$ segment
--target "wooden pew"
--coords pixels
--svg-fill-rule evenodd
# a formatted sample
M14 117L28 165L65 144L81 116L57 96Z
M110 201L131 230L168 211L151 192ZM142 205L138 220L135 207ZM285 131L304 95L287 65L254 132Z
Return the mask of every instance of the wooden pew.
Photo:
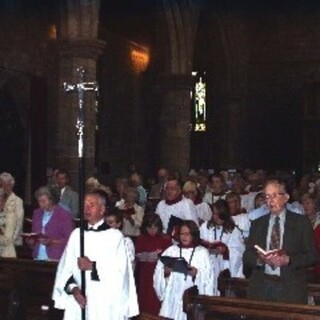
M51 296L57 266L57 262L45 262L21 259L5 258L0 258L0 319L34 320L39 319L41 312L41 306L49 306L50 319L55 320L61 319L61 313L53 310Z
M225 279L220 279L221 281L219 283L219 288L221 288L221 296L230 297L245 298L247 297L248 283L249 283L247 279L231 278L228 279L224 278ZM309 303L319 305L320 303L320 283L309 283L308 286Z
M320 320L320 308L315 306L301 305L255 301L247 299L238 298L216 297L211 297L202 295L198 295L196 287L192 287L185 292L183 300L184 310L187 314L188 320L238 320L242 319L259 320L281 320Z

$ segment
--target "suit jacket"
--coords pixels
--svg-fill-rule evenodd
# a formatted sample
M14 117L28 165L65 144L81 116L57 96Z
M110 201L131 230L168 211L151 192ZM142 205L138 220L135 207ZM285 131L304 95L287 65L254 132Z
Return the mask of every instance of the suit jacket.
M283 291L285 294L282 300L286 302L301 303L307 303L307 279L306 274L307 268L313 264L317 258L317 254L314 241L312 227L307 217L297 214L287 210L284 228L283 241L282 249L286 250L290 258L290 264L281 268L279 285L283 285ZM252 222L248 240L243 258L244 264L252 269L252 275L250 281L248 293L248 297L253 299L257 298L262 299L261 294L264 283L264 266L257 266L257 254L254 245L257 244L262 248L266 249L267 235L270 213Z
M54 207L53 213L51 218L45 227L45 233L50 239L61 240L60 244L52 244L47 247L47 254L49 258L55 260L59 260L61 256L66 245L70 235L74 227L72 216L71 217L70 213L58 205ZM44 213L43 209L40 208L34 211L32 221L32 232L38 233L42 233L42 220ZM39 248L39 244L37 241L33 248L33 258L37 258Z
M60 203L69 208L73 217L76 218L79 216L79 198L78 193L74 191L68 186L66 186L61 199L60 198Z
M15 225L15 229L13 234L14 242L15 240L15 245L22 245L22 239L20 234L21 234L23 226L24 216L23 200L20 198L12 192L7 199L5 204L4 211L9 215L14 214L17 218L16 224Z

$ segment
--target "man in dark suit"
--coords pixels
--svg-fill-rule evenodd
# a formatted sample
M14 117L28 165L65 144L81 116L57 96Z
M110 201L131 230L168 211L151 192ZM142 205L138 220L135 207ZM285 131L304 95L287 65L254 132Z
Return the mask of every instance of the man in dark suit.
M74 219L79 217L79 197L78 193L73 190L72 189L68 184L70 179L69 173L65 170L61 169L60 168L56 175L56 182L57 186L60 191L60 200L59 204L70 211Z
M248 291L248 298L258 300L297 303L301 303L306 304L308 300L306 270L317 260L317 255L313 237L313 232L310 223L306 217L292 212L286 209L286 203L290 199L284 183L278 180L269 180L264 189L266 202L270 211L270 213L252 222L249 236L244 255L244 265L252 269L252 273ZM267 251L273 250L273 253L265 254L259 252L255 247L255 244Z

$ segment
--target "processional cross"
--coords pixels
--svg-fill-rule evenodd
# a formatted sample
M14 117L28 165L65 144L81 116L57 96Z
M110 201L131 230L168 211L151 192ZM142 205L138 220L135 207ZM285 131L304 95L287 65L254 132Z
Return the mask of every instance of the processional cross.
M85 69L82 67L78 67L76 71L77 71L79 80L77 84L73 84L65 82L63 84L65 92L78 92L78 109L76 127L77 131L78 143L78 164L79 186L79 197L80 219L80 256L84 258L84 215L83 211L84 205L84 187L85 181L84 154L85 150L84 141L85 116L84 109L84 97L85 91L98 91L98 86L97 82L84 82ZM85 296L86 287L85 280L85 272L81 270L81 290L83 295ZM82 320L85 320L85 307L82 310Z

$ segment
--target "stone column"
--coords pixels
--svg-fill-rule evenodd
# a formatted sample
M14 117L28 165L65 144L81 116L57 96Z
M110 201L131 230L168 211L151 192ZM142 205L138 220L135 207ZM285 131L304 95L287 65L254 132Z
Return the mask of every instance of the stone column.
M188 75L169 75L161 78L162 96L162 103L159 122L160 138L160 165L165 166L173 170L180 170L183 175L188 172L190 164L190 126L191 118L190 91L192 88L192 77Z
M56 112L50 114L54 119L49 120L55 124L51 125L52 147L52 153L51 157L53 165L59 168L61 167L67 169L70 173L72 186L77 187L78 169L78 163L76 127L76 123L78 108L78 99L77 92L68 93L64 92L63 83L67 82L75 84L79 81L78 77L77 68L81 66L85 68L85 81L96 81L97 77L96 72L97 57L102 53L105 43L102 41L94 39L74 39L58 42L58 54L59 54L57 83L58 89L56 107ZM94 173L95 152L96 104L96 93L92 91L86 91L84 103L85 113L85 163L86 177Z
M245 152L246 145L244 128L245 114L243 97L232 95L234 96L225 96L222 100L221 106L220 129L220 134L219 138L220 142L220 153L219 155L221 168L239 168L246 165Z

